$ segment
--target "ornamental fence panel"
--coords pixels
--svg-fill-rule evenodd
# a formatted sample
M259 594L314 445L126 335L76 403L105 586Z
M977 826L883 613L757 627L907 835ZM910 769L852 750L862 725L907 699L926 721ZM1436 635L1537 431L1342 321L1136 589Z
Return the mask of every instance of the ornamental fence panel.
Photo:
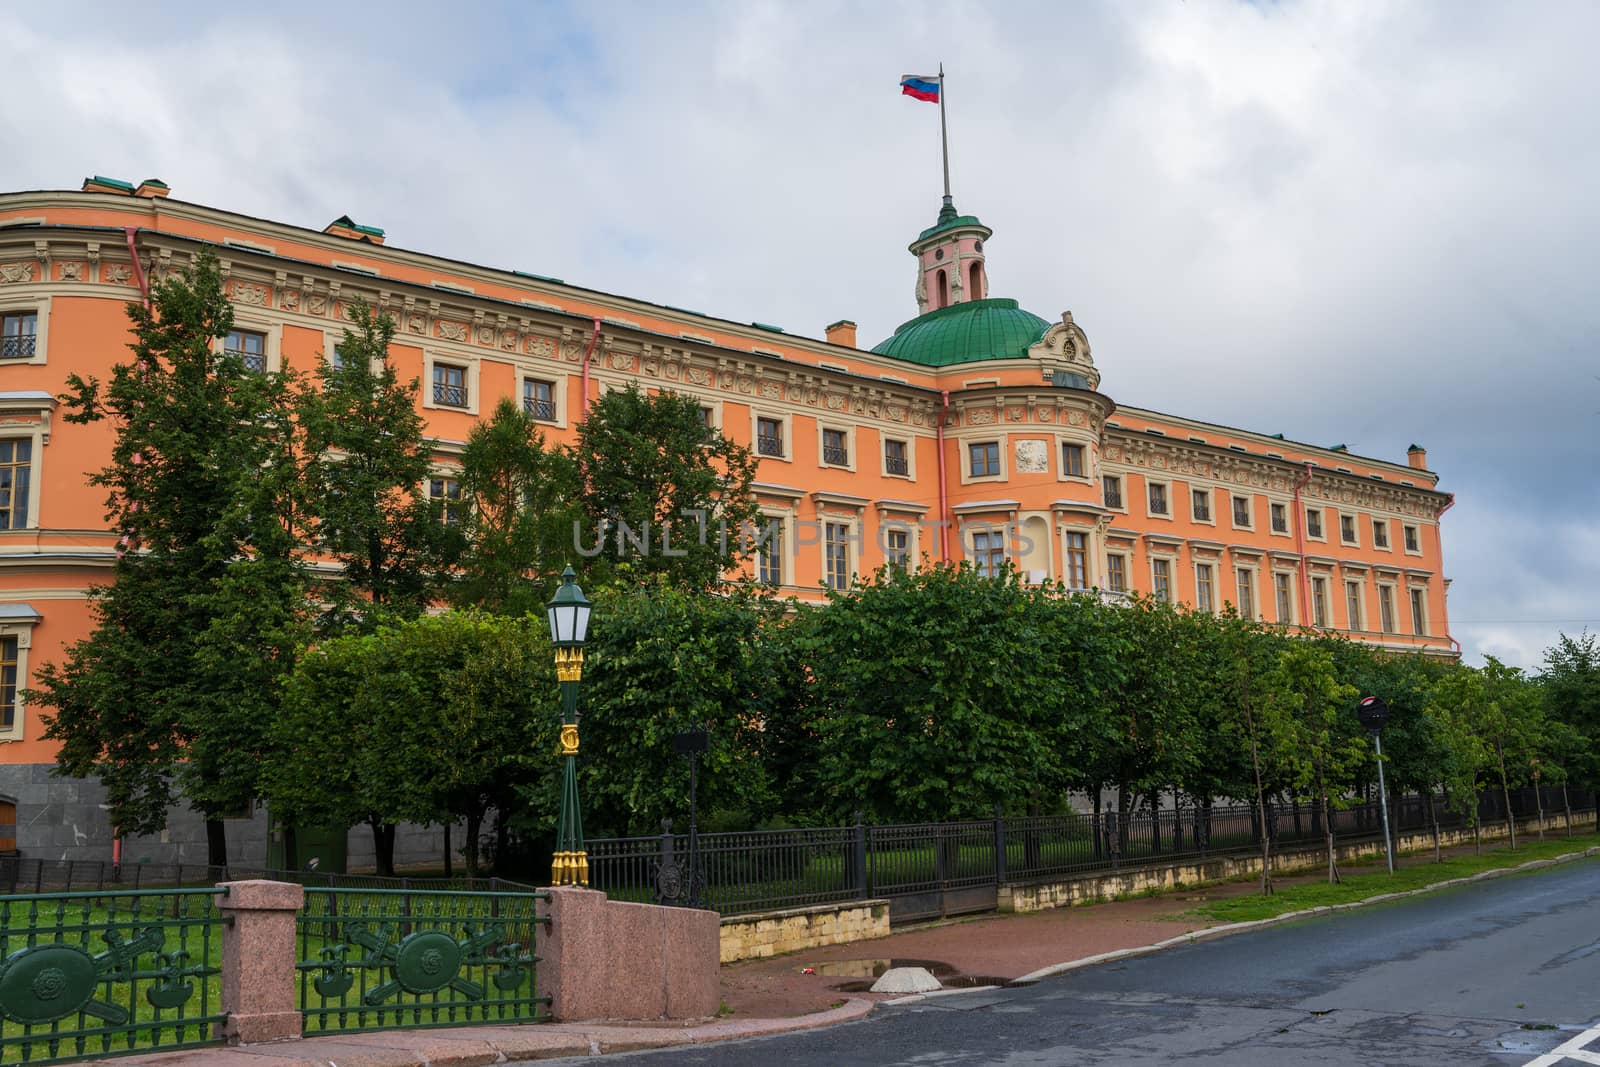
M299 883L309 888L427 889L473 891L521 891L534 889L534 885L497 877L417 877L327 873L311 870L281 870L232 865L130 863L117 865L107 861L34 859L20 856L0 856L0 894L115 890L130 889L201 888L232 880L259 879Z
M1253 805L1190 804L1167 809L1014 817L959 822L776 830L698 835L696 839L669 831L655 836L588 840L591 883L615 899L704 906L729 915L872 898L890 898L893 922L994 908L1000 885L1256 852L1261 849L1261 815ZM1266 804L1266 831L1275 848L1320 845L1327 836L1321 806L1279 799ZM1521 819L1542 811L1558 828L1569 805L1575 824L1596 828L1595 794L1585 790L1546 787L1513 791L1510 810ZM1391 799L1391 834L1462 829L1471 822L1437 797L1406 795ZM1378 801L1343 802L1328 813L1336 842L1382 838L1382 814ZM1505 797L1487 792L1478 798L1478 823L1491 827L1505 818Z
M118 1054L199 1047L219 1043L215 1025L224 1019L220 1002L220 961L223 920L217 904L224 890L211 887L190 889L92 891L0 896L0 1055L0 1065L57 1063Z
M536 993L537 931L549 921L536 915L537 903L551 899L548 893L484 892L341 888L308 888L296 922L300 1003L305 1035L390 1028L421 1028L483 1023L519 1023L547 1018L550 998Z

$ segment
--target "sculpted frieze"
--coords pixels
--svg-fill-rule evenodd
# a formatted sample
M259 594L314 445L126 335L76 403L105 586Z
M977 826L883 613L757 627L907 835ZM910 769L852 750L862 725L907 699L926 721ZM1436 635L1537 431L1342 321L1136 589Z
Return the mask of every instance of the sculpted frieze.
M468 328L466 324L447 320L442 320L436 323L436 336L448 340L460 342L465 341L468 335Z
M83 281L86 275L86 264L79 262L63 262L58 265L58 278L62 281Z
M108 264L102 270L101 274L102 282L121 285L131 284L132 273L131 266L120 264Z
M0 264L0 283L9 284L33 281L35 276L35 267L31 262Z

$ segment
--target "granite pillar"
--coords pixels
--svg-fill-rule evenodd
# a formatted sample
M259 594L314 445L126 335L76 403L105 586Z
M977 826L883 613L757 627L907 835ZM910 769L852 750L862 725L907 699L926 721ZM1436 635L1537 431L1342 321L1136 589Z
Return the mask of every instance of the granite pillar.
M220 883L226 893L219 904L224 920L222 945L221 1007L229 1016L219 1025L219 1035L234 1043L251 1043L300 1038L302 1031L302 1018L297 1000L296 945L295 919L305 897L301 885L262 880Z

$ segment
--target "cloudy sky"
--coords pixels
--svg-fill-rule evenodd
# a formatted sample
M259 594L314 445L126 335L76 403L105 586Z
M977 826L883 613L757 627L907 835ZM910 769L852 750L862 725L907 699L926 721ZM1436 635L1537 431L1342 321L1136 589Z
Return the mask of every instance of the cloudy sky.
M165 179L180 198L318 228L341 213L386 229L393 243L814 335L835 318L855 318L870 345L915 313L909 239L934 220L940 193L936 108L897 95L898 75L946 67L955 203L994 228L988 263L996 291L1051 319L1068 308L1089 333L1106 392L1119 401L1402 460L1408 443L1421 443L1459 505L1444 519L1453 631L1474 663L1485 653L1531 667L1558 632L1600 628L1600 304L1600 64L1600 4L1336 1L1246 4L1175 0L1062 4L717 2L440 5L402 1L383 4L6 5L0 12L10 86L0 114L4 188L71 188L87 174Z

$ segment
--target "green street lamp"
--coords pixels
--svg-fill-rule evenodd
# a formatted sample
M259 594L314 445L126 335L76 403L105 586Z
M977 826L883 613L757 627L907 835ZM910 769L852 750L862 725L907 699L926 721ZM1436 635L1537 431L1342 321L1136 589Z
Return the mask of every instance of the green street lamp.
M552 866L552 885L586 885L588 881L588 865L582 830L576 773L576 759L579 747L577 697L582 674L583 652L592 606L576 583L576 573L570 565L563 572L561 586L546 607L562 700L562 724L560 734L562 765L562 788L557 843Z

